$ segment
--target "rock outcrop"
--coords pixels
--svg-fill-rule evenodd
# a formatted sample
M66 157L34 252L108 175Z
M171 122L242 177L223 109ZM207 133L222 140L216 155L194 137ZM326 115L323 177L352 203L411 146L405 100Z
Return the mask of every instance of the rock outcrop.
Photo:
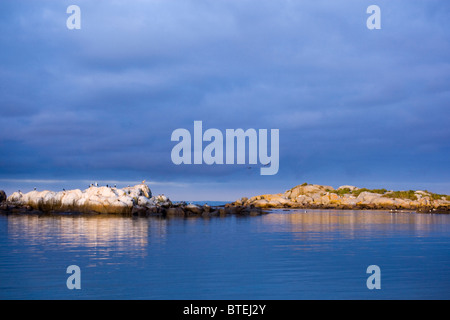
M199 216L204 217L221 216L229 214L250 215L258 215L266 212L260 208L244 208L239 209L233 208L215 207L211 207L207 205L200 206L195 204L187 204L184 202L174 203L164 195L153 196L149 187L144 183L122 189L109 187L98 187L92 186L82 191L79 189L56 192L52 191L32 191L27 193L15 192L8 197L0 206L0 212L7 213L46 212L50 213L63 212L114 214L135 215L145 216L154 215L173 217Z
M5 200L6 202L7 197L5 192L2 190L0 190L0 203L4 202Z
M182 202L174 203L164 195L152 196L151 189L144 183L125 188L99 187L92 186L84 190L78 189L58 192L50 191L32 191L27 193L15 192L6 198L6 194L0 190L0 213L49 212L66 212L116 214L148 216L153 215L169 217L185 217L194 216L203 217L224 216L229 214L240 215L259 215L265 213L272 208L306 208L329 209L370 209L393 210L413 210L418 212L439 213L450 213L450 196L436 194L426 191L388 191L384 189L368 189L351 186L342 186L336 189L330 186L307 184L300 185L278 194L267 194L241 199L223 206L215 206L189 204Z
M372 189L360 188L353 186L342 186L336 189L330 186L326 186L313 184L303 184L278 194L268 194L245 198L240 199L227 205L227 207L239 206L248 207L254 207L266 209L273 208L306 208L329 209L361 209L414 210L420 212L450 213L450 197L446 195L440 195L425 191L390 191L383 189Z
M51 211L72 212L80 212L84 213L88 212L107 213L131 213L133 207L138 206L148 207L168 204L168 199L161 199L157 197L151 197L151 192L148 186L144 184L140 184L135 186L121 189L106 187L91 187L82 191L79 189L56 192L47 190L43 191L32 191L27 193L15 192L7 198L7 204L14 206L23 206L28 207L33 210L37 210L47 212Z

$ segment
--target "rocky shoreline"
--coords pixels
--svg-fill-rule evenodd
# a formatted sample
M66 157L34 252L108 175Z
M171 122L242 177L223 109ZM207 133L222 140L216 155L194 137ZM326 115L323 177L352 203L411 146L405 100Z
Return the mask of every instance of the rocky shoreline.
M282 193L260 195L249 198L243 198L221 206L198 205L184 202L173 202L164 195L153 196L149 187L144 182L131 187L119 188L104 186L91 186L84 190L77 189L57 192L51 191L31 191L27 193L15 192L8 197L0 189L0 214L45 214L64 213L97 214L112 214L130 216L193 217L208 217L232 215L255 216L267 213L272 209L327 209L372 210L411 211L422 213L450 213L450 196L437 194L422 190L396 191L381 189L369 189L352 186L342 186L336 189L330 186L303 183Z
M91 186L83 191L79 189L56 192L52 191L32 191L27 193L15 192L8 197L0 189L0 213L7 214L53 214L57 213L90 214L111 214L131 216L187 217L196 216L203 217L224 216L232 214L256 216L267 212L263 209L251 206L247 207L235 208L220 206L199 205L182 202L173 202L164 195L153 196L149 187L144 182L133 187L119 188L104 186L99 187Z
M225 206L230 207L252 207L265 209L280 208L305 209L337 209L360 210L396 210L413 211L423 213L450 213L450 196L437 194L427 191L417 190L397 191L382 189L372 189L360 188L353 186L342 186L336 189L330 186L311 184L304 183L279 194L268 194L256 196L249 198L242 198Z

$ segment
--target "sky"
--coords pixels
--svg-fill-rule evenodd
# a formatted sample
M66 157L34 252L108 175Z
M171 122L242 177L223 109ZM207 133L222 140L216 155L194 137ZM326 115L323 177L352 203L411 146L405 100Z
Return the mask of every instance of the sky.
M450 2L445 0L341 0L140 0L130 1L108 0L35 1L1 0L0 5L0 188L9 194L17 190L85 188L94 182L122 187L146 180L154 194L164 194L175 200L213 200L232 201L245 196L282 192L304 182L334 186L347 185L398 190L419 189L450 194ZM279 129L279 169L276 175L260 175L260 165L173 164L170 151L177 143L170 140L173 130L184 128L193 133L194 121L202 121L204 129L215 128L225 133L226 129ZM381 8L381 29L368 30L366 22L370 15L365 11L373 3ZM81 29L67 29L66 22L70 15L65 11L72 3L80 8Z

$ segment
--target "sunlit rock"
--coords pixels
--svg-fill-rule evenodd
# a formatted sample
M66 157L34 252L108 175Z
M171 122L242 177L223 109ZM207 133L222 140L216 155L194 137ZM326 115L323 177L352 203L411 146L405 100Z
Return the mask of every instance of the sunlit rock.
M29 206L35 210L48 211L70 211L87 212L110 213L131 213L133 206L149 207L154 206L156 202L150 198L151 192L148 186L144 184L140 184L133 187L128 187L123 189L119 189L107 187L91 187L82 191L78 189L58 192L48 191L33 191L26 193L16 192L7 198L8 203L25 206ZM171 201L165 198L164 202Z
M288 190L282 194L266 194L238 200L230 205L254 208L326 208L349 209L397 209L414 210L422 208L426 208L428 212L450 212L450 196L434 194L426 191L388 191L384 189L372 189L360 188L349 185L343 185L336 189L330 186L326 186L304 183Z

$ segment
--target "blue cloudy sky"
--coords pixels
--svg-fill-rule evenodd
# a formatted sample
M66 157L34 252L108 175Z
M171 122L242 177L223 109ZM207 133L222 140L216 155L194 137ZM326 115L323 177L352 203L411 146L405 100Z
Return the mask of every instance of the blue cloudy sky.
M50 188L84 188L95 181L123 186L146 179L154 193L163 193L175 200L234 200L242 196L281 192L303 182L337 186L345 184L396 189L423 189L450 194L450 2L445 0L341 0L151 0L119 1L107 0L35 1L1 0L0 6L0 188L8 191ZM194 120L202 120L204 128L231 129L280 129L280 169L275 176L260 176L258 166L236 165L173 165L170 155L172 148L171 133L179 127L193 131ZM81 10L81 30L70 30L66 28L67 6L77 4ZM366 8L372 4L381 7L381 30L368 30Z

